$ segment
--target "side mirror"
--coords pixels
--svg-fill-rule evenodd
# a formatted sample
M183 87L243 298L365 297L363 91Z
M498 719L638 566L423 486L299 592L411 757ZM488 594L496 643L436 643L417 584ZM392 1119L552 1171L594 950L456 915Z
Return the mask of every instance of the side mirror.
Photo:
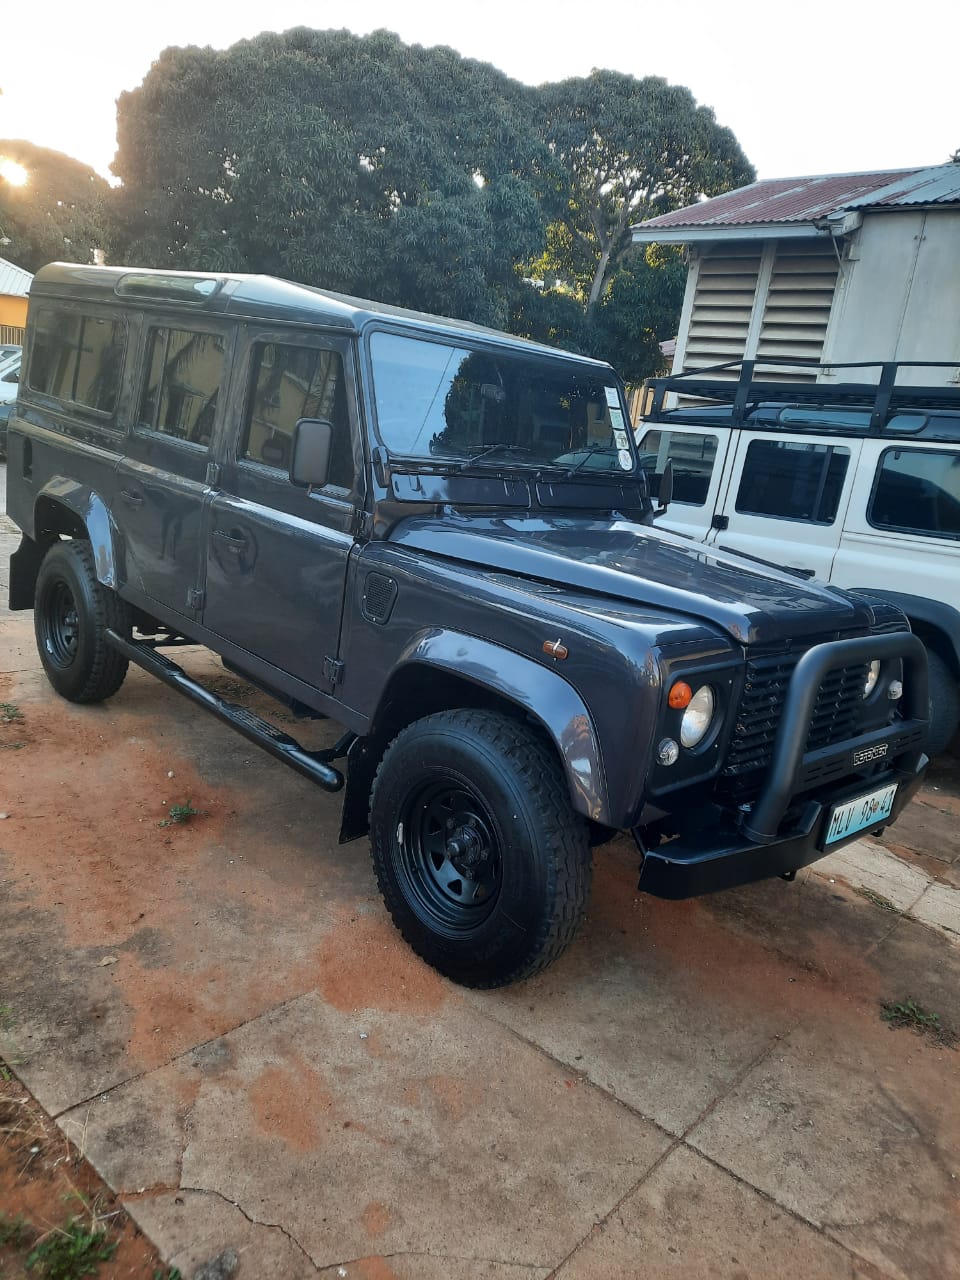
M315 419L302 419L297 422L294 430L289 473L291 482L302 487L321 487L328 483L330 466L334 424L327 420Z
M655 518L665 513L673 497L673 473L672 460L668 459L661 475L658 493L658 506L654 513Z

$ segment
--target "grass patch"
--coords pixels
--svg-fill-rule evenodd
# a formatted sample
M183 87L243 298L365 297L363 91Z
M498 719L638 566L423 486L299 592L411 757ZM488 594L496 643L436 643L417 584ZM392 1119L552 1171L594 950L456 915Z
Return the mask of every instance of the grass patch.
M4 1213L0 1213L0 1247L10 1247L16 1249L21 1249L32 1244L36 1238L37 1232L20 1213L14 1219Z
M0 723L5 724L10 724L23 721L24 717L18 706L11 703L0 703Z
M901 910L892 902L882 895L868 888L861 886L857 886L854 891L859 895L869 901L874 905L881 909L898 915L902 914Z
M159 822L157 826L164 827L171 825L183 825L189 822L194 816L201 816L204 812L193 807L189 800L184 804L171 805L168 811L168 817Z
M928 1036L944 1047L956 1047L958 1035L943 1025L939 1014L927 1011L914 1000L909 998L898 1002L884 1002L881 1006L881 1018L892 1027L908 1028L920 1035Z
M26 1258L26 1267L45 1280L78 1280L97 1273L100 1263L109 1261L117 1247L117 1242L110 1239L106 1230L98 1227L88 1227L76 1218L70 1218L64 1226L45 1235L33 1248Z

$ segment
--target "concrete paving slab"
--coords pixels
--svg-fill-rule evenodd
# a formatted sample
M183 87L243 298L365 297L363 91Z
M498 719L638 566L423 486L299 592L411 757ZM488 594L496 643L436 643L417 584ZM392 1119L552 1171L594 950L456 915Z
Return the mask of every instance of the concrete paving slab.
M518 987L469 997L474 1005L499 1020L672 1134L680 1135L789 1022L782 1008L751 1008L741 970L747 953L760 965L778 966L778 961L750 943L746 948L713 922L699 903L670 903L637 895L637 853L626 840L596 853L592 900L587 921L567 958L542 975Z
M83 1116L88 1154L139 1221L140 1207L152 1196L188 1189L216 1194L239 1208L251 1222L277 1224L321 1269L371 1255L413 1255L550 1270L641 1177L669 1147L669 1137L454 998L417 1014L378 1008L378 991L370 984L337 1005L317 994L306 995L257 1019L167 1069L121 1087ZM141 1164L131 1163L129 1133L138 1124L146 1138ZM147 1179L159 1169L172 1182L152 1189ZM374 1003L353 1009L353 999Z
M960 889L932 882L927 888L921 897L911 909L910 914L918 920L940 930L954 941L960 941Z
M892 841L899 845L948 865L955 863L960 859L960 830L955 813L941 807L937 802L938 796L928 788L908 805L885 835Z
M801 1216L858 1256L902 1280L938 1280L960 1273L960 1119L955 1105L960 1078L957 1053L925 1042L907 1031L892 1031L874 1017L853 1010L843 1019L825 1016L798 1029L717 1106L688 1139L691 1145L792 1213Z
M878 1280L876 1270L776 1204L681 1144L557 1272L558 1280L689 1280L763 1280L787 1275L812 1280Z
M864 838L820 860L816 865L816 873L822 876L843 878L851 884L860 886L880 895L901 911L909 911L925 892L930 880L923 872L894 855L876 841Z

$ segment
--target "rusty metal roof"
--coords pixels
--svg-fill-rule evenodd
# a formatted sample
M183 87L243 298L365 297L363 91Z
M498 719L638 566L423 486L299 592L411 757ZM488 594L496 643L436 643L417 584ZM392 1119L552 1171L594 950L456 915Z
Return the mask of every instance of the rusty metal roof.
M765 180L637 224L635 231L715 228L814 223L840 211L879 206L888 207L914 205L960 203L960 164L952 163L928 168Z
M31 273L19 267L0 257L0 296L17 297L27 297L33 277Z

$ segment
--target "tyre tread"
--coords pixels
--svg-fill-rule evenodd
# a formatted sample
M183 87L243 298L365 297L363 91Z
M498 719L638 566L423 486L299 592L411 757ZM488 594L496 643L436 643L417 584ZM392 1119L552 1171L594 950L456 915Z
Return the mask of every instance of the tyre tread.
M490 989L532 977L552 964L573 941L589 899L591 879L591 856L587 828L581 816L574 811L564 777L553 754L525 726L504 713L472 709L436 713L415 722L397 736L382 757L371 790L371 831L374 827L372 812L378 784L394 753L412 730L440 726L475 735L509 764L515 776L522 780L535 809L544 847L549 850L549 889L553 909L545 913L523 960L510 971L486 978L482 973L457 979L464 985L480 989ZM394 923L420 957L431 963L430 956L404 928L402 899L388 877L383 875L374 849L374 865L383 898Z

